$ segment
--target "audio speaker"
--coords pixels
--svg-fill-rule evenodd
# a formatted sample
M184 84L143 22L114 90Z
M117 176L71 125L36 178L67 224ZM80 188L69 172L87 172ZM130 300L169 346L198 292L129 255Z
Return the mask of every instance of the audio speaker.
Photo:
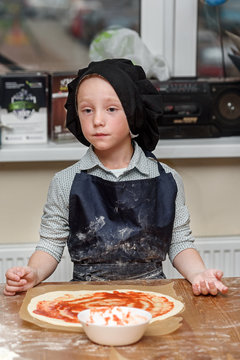
M211 119L215 126L219 128L220 132L225 136L230 135L240 134L240 82L215 82L210 84L210 88L212 96L213 101L212 106L212 115Z

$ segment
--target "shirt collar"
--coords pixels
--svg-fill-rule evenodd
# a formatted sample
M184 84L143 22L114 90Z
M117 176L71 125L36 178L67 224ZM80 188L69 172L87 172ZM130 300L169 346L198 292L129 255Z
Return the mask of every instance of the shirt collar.
M148 159L140 146L134 141L134 152L131 160L128 167L128 171L135 168L136 169L143 174L146 174L146 176L149 172L149 168Z
M147 175L149 171L149 167L148 160L140 146L134 141L133 140L134 148L134 152L131 160L127 169L127 171L130 171L135 168L136 169L143 174ZM98 158L94 152L93 149L92 145L90 145L87 151L80 161L80 170L89 170L94 168L95 167L99 167L104 170L109 171L103 165Z
M102 168L103 166L94 152L93 149L92 145L90 145L87 151L83 157L81 158L80 163L80 170L88 170L93 168L97 166L101 167Z

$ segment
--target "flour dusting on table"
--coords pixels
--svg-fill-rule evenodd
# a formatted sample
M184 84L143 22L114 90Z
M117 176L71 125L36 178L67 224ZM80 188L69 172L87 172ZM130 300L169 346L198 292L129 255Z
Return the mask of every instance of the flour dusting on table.
M3 360L10 360L17 359L15 358L19 357L19 355L11 351L6 348L0 347L0 359Z

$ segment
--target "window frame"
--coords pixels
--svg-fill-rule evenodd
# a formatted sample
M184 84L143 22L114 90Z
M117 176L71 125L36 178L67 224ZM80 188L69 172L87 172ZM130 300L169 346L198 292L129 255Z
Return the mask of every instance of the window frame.
M196 77L197 51L197 24L198 0L141 0L140 31L142 39L149 49L154 55L161 55L165 60L170 72L171 77Z

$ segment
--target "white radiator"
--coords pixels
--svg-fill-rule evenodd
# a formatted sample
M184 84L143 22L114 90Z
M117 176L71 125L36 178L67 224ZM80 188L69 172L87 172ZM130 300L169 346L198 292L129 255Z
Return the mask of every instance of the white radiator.
M224 276L229 277L240 276L240 236L235 236L231 237L218 237L200 238L196 239L196 245L207 267L218 268L224 271ZM1 283L5 282L5 273L7 269L13 266L19 266L26 265L30 256L35 248L35 244L0 244L0 281ZM46 280L48 281L69 281L72 277L72 266L67 249L65 249L63 257L61 261L53 275ZM173 268L168 259L164 263L164 271L168 279L169 278L178 278L182 276Z
M8 244L0 245L0 283L5 282L5 273L8 268L15 266L23 266L27 265L28 260L35 249L36 244L12 244L6 245ZM72 279L73 267L69 255L67 248L65 248L63 256L60 263L55 271L46 281L69 281Z
M232 236L230 237L212 237L196 238L195 244L199 252L205 263L208 268L217 268L223 271L225 277L233 277L240 276L240 236ZM177 271L173 267L168 259L163 264L164 271L168 279L169 278L177 278L181 277Z

